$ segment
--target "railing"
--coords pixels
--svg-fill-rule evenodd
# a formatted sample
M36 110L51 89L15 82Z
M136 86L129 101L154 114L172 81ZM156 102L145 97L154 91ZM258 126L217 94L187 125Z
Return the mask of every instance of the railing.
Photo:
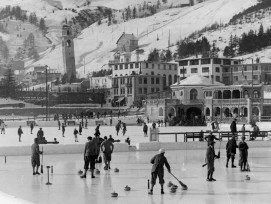
M170 136L173 135L174 137L175 142L181 141L177 139L179 135L183 136L183 142L187 142L189 138L190 139L199 139L200 141L204 141L204 138L205 136L210 134L210 131L205 131L207 132L173 132L163 133L159 132L153 133L151 134L157 134L158 136L158 143L161 138L160 135L166 135ZM271 131L260 131L256 134L255 132L251 131L239 131L235 134L237 134L237 136L242 136L244 132L244 135L249 137L250 140L253 136L254 138L261 137L263 140L263 138L268 136L269 132L271 135ZM229 140L232 136L233 135L232 132L228 131L222 131L220 132L213 132L213 134L217 136L219 138L226 138ZM151 136L152 138L152 135Z

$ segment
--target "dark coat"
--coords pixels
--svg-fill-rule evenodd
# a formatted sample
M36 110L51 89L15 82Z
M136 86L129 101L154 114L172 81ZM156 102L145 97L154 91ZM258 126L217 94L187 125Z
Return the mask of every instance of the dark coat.
M238 148L237 144L235 139L231 139L227 142L226 147L227 154L228 153L236 154L236 148Z
M230 126L231 131L232 133L236 133L237 132L236 121L235 120L233 121L232 122Z
M166 165L166 167L170 172L170 166L166 158L163 154L158 154L156 155L152 158L150 162L154 165L152 167L152 172L156 172L162 174L164 173L164 169L163 166Z

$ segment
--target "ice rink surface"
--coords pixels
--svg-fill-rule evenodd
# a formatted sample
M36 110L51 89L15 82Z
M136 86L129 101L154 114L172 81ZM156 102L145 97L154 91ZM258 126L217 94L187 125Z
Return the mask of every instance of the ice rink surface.
M176 180L169 174L165 170L165 178L166 184L170 181L179 186L175 194L169 193L169 189L165 184L165 195L160 195L160 186L156 185L154 189L154 195L148 195L147 180L150 179L150 172L151 168L150 159L157 152L138 152L114 153L110 172L103 170L103 164L96 165L102 172L93 179L91 178L89 173L87 179L81 179L78 174L78 170L83 169L83 155L44 155L44 166L53 165L53 173L49 173L50 182L52 182L51 186L44 185L47 181L47 169L44 167L44 174L33 176L30 161L30 156L7 157L7 163L0 159L0 191L4 193L32 203L51 204L63 203L68 204L72 204L76 203L81 204L89 203L106 204L116 203L121 204L131 204L146 203L150 204L193 203L197 204L202 203L212 204L225 203L270 203L271 195L271 150L266 148L254 149L249 149L249 163L251 168L251 172L240 172L238 168L234 169L225 167L225 149L221 153L221 159L215 161L215 170L214 177L218 181L212 182L206 182L206 168L201 167L204 162L205 154L205 150L171 151L167 151L165 155L167 157L172 169L172 173L188 186L188 191L181 190L180 186ZM112 198L110 194L114 191L120 195L116 198ZM126 185L131 186L131 191L127 192L123 190ZM251 181L245 181L246 174L251 177ZM118 174L113 171L116 167L120 170ZM235 162L236 166L238 162L238 154ZM23 203L18 201L13 203Z

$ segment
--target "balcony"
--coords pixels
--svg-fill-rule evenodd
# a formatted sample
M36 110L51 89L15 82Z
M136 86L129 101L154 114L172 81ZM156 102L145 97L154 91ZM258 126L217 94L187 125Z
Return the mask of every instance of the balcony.
M203 99L190 99L192 100L188 99L186 100L181 100L181 103L185 105L201 105L205 102L204 101Z
M203 100L205 101L205 104L222 105L247 105L247 99L243 98L239 98L241 99L207 99Z
M125 83L126 87L132 87L132 83L126 83L126 85Z

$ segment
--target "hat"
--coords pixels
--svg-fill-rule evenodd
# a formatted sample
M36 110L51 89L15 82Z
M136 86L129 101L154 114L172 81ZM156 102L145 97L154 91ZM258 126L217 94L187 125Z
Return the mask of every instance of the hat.
M92 137L90 136L86 138L89 140L92 140Z
M165 153L165 149L164 148L160 148L162 149L159 149L159 154Z

